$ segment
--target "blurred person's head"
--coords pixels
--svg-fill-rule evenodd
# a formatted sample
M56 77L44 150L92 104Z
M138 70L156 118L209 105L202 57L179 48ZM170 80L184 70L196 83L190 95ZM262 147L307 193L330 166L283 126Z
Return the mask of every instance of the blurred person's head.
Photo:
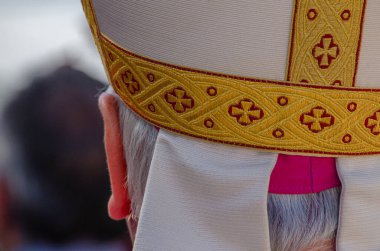
M10 147L10 156L3 176L9 192L8 209L13 225L17 227L22 234L22 240L28 242L35 241L59 243L81 240L108 241L122 236L125 230L119 224L115 224L108 219L105 204L108 194L108 178L102 141L102 129L101 118L97 108L96 96L103 85L85 74L69 67L62 67L55 72L45 77L36 78L9 103L4 111L4 125Z

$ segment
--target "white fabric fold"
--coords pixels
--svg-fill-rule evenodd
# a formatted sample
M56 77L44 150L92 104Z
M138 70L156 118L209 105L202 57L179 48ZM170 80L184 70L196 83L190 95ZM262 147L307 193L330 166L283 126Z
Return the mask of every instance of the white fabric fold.
M270 246L267 211L267 192L270 175L277 159L277 154L271 153L258 152L251 149L213 143L189 137L179 136L164 130L160 130L148 178L138 227L134 250L176 251L229 250L239 251L254 250L264 251L270 250Z
M337 239L337 246L338 250L349 251L376 251L380 250L380 156L369 156L365 157L337 158L337 165L338 171L343 187L341 198L340 221Z

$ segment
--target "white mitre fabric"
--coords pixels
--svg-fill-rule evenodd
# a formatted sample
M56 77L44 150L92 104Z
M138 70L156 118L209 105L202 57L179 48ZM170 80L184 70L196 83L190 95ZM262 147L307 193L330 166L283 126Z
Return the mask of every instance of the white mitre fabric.
M192 250L270 250L266 206L268 180L277 158L277 154L213 143L174 134L165 130L160 130L149 175L135 243L135 250L161 250L165 251ZM92 0L101 32L121 46L138 54L168 63L206 70L260 78L283 80L285 76L292 15L293 0L212 1L196 0L157 1L141 0ZM380 157L361 157L337 158L337 164L343 187L340 220L337 242L337 250L380 250L380 223L377 216L380 209ZM361 49L357 74L356 86L380 88L380 31L380 1L368 0L366 10Z

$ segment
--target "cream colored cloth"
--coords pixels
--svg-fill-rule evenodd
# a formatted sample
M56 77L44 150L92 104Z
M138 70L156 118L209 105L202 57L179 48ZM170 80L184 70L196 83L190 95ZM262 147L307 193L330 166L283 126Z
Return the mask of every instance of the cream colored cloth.
M339 158L337 162L338 171L342 182L343 187L341 203L341 208L340 225L337 240L337 244L339 250L372 251L376 251L380 250L380 160L378 156L370 157Z
M255 250L264 251L269 250L268 241L266 206L267 181L277 155L202 141L161 131L159 137L146 191L137 237L135 250ZM101 32L120 45L138 54L173 64L230 74L280 80L285 78L292 14L293 0L210 1L198 0L155 1L145 0L93 0L94 5ZM349 251L368 250L380 250L380 223L377 218L379 210L380 177L376 162L380 164L380 156L338 159L339 170L343 183L341 217L337 250ZM380 1L368 0L364 21L362 43L357 74L357 86L380 88Z
M122 46L138 54L153 58L164 62L211 71L273 79L285 79L287 58L291 24L293 0L238 1L222 0L215 1L195 0L160 0L156 1L146 0L93 0L94 6L101 31L115 42Z
M337 239L337 249L344 251L380 251L380 156L366 156L339 158L337 160L337 166L343 189L341 199L340 221ZM380 24L380 1L368 0L367 4L363 29L362 41L358 69L357 82L356 86L363 87L380 88L380 34L379 30Z
M270 250L270 245L267 212L267 190L270 174L276 162L277 155L273 153L259 153L251 149L218 144L188 137L180 136L164 130L160 130L155 149L147 184L138 227L134 250L177 251L211 250L226 251Z

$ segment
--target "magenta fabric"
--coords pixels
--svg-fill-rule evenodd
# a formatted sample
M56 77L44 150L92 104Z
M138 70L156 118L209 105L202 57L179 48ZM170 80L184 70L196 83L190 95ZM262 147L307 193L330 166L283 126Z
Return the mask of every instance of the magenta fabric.
M270 193L281 194L304 194L315 193L335 187L340 186L341 184L336 168L335 158L325 157L294 156L290 155L279 154L277 161L270 178L269 191Z

